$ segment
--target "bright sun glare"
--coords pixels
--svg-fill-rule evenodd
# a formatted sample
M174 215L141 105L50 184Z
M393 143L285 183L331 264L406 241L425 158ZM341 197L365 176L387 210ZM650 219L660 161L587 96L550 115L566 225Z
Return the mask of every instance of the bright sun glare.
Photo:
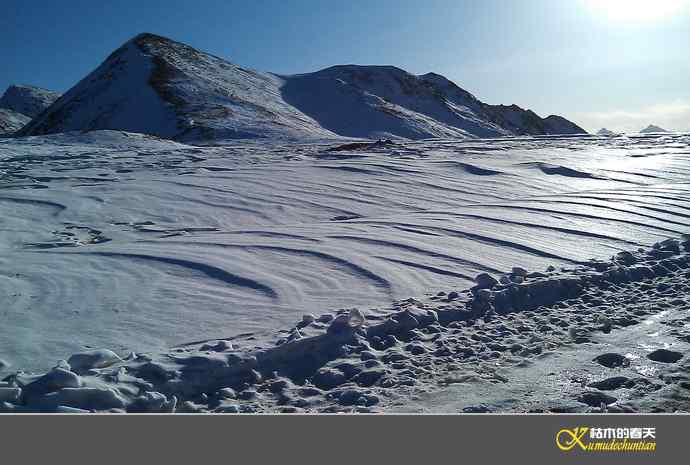
M629 22L654 21L667 18L679 12L690 5L690 0L587 0L589 4L597 13L605 15L609 19L614 21Z

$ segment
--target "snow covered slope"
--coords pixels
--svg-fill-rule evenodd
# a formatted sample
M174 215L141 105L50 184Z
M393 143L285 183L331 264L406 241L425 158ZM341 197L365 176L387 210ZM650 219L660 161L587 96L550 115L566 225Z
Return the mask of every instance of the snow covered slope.
M415 76L393 66L366 66L346 65L328 68L317 72L288 77L282 91L285 100L320 122L324 127L340 135L365 138L369 137L396 136L414 139L434 137L470 137L474 135L484 137L511 135L509 131L489 121L481 102L439 75Z
M545 119L518 107L499 107L487 105L442 76L431 73L417 77L393 66L336 66L313 73L285 76L248 70L175 41L151 34L141 34L118 49L101 65L22 131L22 135L36 135L77 130L112 129L152 134L179 140L232 139L265 137L299 139L321 139L341 136L366 138L397 137L416 139L435 137L465 138L531 134L558 134L584 131L563 118L553 116Z
M33 135L78 130L113 129L152 134L168 138L183 139L247 138L276 136L321 138L336 136L282 100L279 90L283 80L275 76L247 70L179 43L154 35L142 34L129 41L108 57L106 61L69 91L44 114L35 120L24 130L22 134Z
M32 118L36 117L56 101L60 96L60 94L38 87L27 85L13 85L8 88L0 99L0 108L8 109Z
M0 108L0 136L11 135L23 127L32 119L27 116L4 108Z

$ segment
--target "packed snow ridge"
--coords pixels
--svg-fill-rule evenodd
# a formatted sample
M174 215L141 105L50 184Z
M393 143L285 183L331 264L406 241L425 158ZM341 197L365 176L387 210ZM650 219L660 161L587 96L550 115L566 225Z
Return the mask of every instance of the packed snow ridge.
M152 34L140 34L111 54L103 63L21 131L20 135L38 135L79 130L111 129L150 134L181 141L256 138L319 139L340 137L421 139L433 137L471 138L521 135L582 134L584 130L570 121L555 115L544 118L514 105L509 106L485 104L444 77L433 73L417 76L391 66L336 66L312 73L285 76L246 69L178 42Z
M235 413L246 412L353 411L366 412L385 407L395 396L418 384L475 383L483 370L509 359L523 367L546 349L593 342L594 333L610 333L636 324L656 310L636 305L632 312L600 311L607 297L620 298L628 286L653 293L657 303L678 307L689 307L688 301L678 298L674 291L690 289L690 234L677 239L668 239L655 244L651 249L619 252L609 260L592 260L575 267L532 272L518 266L498 278L484 272L476 276L474 287L461 292L440 293L426 302L410 299L395 304L395 310L384 317L354 309L318 316L307 314L273 347L247 350L241 348L242 340L214 340L189 344L162 355L131 354L124 359L108 349L91 350L74 354L43 375L31 376L21 372L8 376L0 384L0 412L200 412ZM653 381L620 377L589 383L590 389L576 395L580 410L588 406L598 409L617 402L617 398L603 392L625 387L649 391ZM674 408L687 407L687 398L682 393L687 375L668 373L666 394ZM648 354L647 359L664 364L674 364L684 358L682 353L661 348ZM630 360L618 353L604 353L594 358L594 362L609 368L630 365ZM458 379L443 375L445 365L460 363L480 369L475 373ZM510 335L522 335L525 339L507 346ZM507 382L494 368L491 379ZM489 336L489 329L503 333L496 339ZM690 341L690 336L676 331L675 335ZM689 368L686 364L679 367L685 374ZM644 293L634 294L637 303ZM474 407L471 411L488 411Z

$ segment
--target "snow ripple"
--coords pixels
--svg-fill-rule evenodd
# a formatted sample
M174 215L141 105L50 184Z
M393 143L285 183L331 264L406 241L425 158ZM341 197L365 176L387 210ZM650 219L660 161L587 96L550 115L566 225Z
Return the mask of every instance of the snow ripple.
M434 140L396 143L383 149L325 156L328 143L282 144L251 141L216 147L193 147L143 136L108 131L85 134L0 140L0 270L0 357L26 369L43 369L54 364L56 355L77 352L86 346L143 351L156 350L190 341L252 333L258 343L307 313L319 314L341 308L387 306L394 300L470 285L475 274L505 272L518 265L529 269L575 265L593 257L604 258L631 247L646 247L660 240L690 231L690 136L597 138L593 137L497 139L482 141Z

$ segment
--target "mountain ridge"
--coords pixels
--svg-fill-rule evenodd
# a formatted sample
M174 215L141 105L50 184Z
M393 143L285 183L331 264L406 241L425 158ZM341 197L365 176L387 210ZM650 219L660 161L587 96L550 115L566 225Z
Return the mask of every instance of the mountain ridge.
M0 99L0 108L4 108L27 116L32 118L37 116L45 110L60 97L60 94L46 89L35 86L23 84L15 84L8 87Z
M13 134L22 128L31 121L31 119L41 113L57 100L59 94L39 87L22 84L15 84L9 86L0 98L0 136L6 137Z
M284 75L250 70L189 46L155 34L144 33L138 35L110 54L105 61L20 131L18 135L36 135L77 130L111 129L145 133L177 140L200 140L276 137L293 139L316 138L364 138L397 137L409 139L440 137L472 138L536 134L563 134L586 133L582 128L560 116L540 117L533 112L514 105L488 105L440 74L432 73L417 76L393 66L336 65L311 73Z

